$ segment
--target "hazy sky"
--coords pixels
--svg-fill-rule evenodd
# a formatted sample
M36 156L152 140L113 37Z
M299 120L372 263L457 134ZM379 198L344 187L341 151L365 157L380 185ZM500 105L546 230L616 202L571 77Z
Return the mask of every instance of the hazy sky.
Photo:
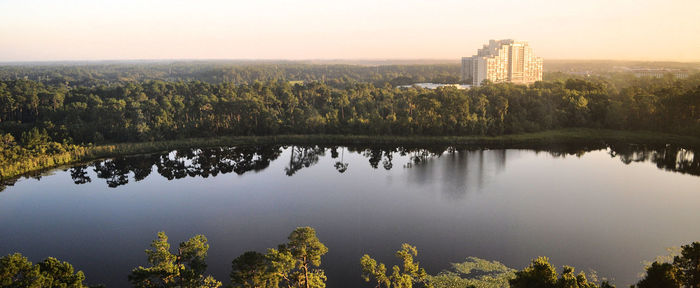
M484 43L491 39L511 38L529 41L537 55L545 58L671 60L700 61L700 0L550 0L410 1L355 0L342 2L329 0L183 1L122 0L118 1L62 1L0 0L0 61L134 59L446 59L470 56Z

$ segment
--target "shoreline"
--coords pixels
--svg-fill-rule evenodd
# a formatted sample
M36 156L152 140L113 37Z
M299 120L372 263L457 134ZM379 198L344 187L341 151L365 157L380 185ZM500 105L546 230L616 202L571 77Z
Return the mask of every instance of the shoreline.
M686 148L700 148L700 138L695 137L646 131L629 131L575 128L575 129L550 130L541 132L495 136L400 136L378 135L345 135L323 134L299 135L241 136L223 136L147 142L119 143L80 147L78 150L52 155L44 155L0 166L1 181L19 178L30 173L58 167L97 159L131 155L154 153L186 148L251 145L326 145L331 146L362 145L439 146L451 146L485 148L509 148L530 149L545 148L560 145L588 145L599 146L619 144L656 145L677 145Z

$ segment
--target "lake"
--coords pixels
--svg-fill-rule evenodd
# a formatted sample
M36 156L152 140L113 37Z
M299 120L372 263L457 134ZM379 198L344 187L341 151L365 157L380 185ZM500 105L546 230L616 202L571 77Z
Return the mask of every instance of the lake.
M352 147L282 146L232 147L180 150L167 153L114 158L53 170L8 184L0 194L0 256L19 251L35 263L50 255L69 262L85 272L89 283L103 283L110 287L128 287L127 276L133 267L147 264L145 251L158 231L166 231L172 246L200 233L209 239L208 271L225 284L229 282L231 260L248 250L263 251L285 242L290 232L297 226L312 226L330 251L322 259L330 287L371 287L360 278L359 258L366 253L387 264L397 264L394 253L404 241L418 247L418 260L432 275L469 256L499 261L510 267L522 270L536 256L549 256L555 266L570 265L587 272L593 269L622 288L636 282L644 261L666 253L665 248L700 241L700 157L688 150L670 146L656 148L620 145L593 147L549 147L537 149L483 149L472 147Z

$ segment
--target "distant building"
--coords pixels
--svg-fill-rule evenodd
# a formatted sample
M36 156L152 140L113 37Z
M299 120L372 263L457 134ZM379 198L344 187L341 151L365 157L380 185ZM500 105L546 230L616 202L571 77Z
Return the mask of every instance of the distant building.
M541 57L536 57L527 42L506 39L504 40L490 40L488 45L484 45L482 49L478 49L477 54L470 57L462 57L461 75L462 82L471 79L473 85L477 86L481 84L485 79L495 83L502 82L509 82L521 84L527 84L542 80L543 61Z

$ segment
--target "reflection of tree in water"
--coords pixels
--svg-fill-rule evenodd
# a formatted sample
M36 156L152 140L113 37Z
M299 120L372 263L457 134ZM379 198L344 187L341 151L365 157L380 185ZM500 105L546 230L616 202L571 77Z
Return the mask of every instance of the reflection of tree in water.
M419 164L427 162L430 159L436 156L441 156L441 154L434 154L429 152L429 151L422 149L414 151L413 152L412 150L410 158L413 164Z
M674 155L677 157L669 158L669 165L661 165L660 162L656 162L658 168L663 168L666 170L677 171L683 173L687 173L693 175L700 176L700 157L692 151L686 149L680 148L676 148L677 153L666 153L665 155Z
M325 148L314 146L301 147L297 146L293 146L290 148L291 154L289 164L285 169L286 176L291 176L301 169L306 167L307 168L314 164L318 162L320 156L324 156L325 152Z
M344 162L344 155L345 147L343 147L341 153L341 157L340 161L335 162L334 166L338 172L342 174L343 173L348 169L349 165L349 163ZM332 147L331 150L331 157L335 159L338 157L337 147Z
M130 172L134 174L134 181L140 181L149 176L152 171L152 167L159 157L155 155L146 155L144 156L121 157L95 162L94 169L98 178L105 179L109 187L115 187L126 184L130 181L128 176ZM76 184L82 184L78 182L86 180L83 177L77 169L74 177L73 171L71 171L71 175ZM89 176L86 181L90 181Z
M0 192L4 191L7 187L8 186L13 186L16 181L17 180L2 180L4 181L0 181Z
M394 151L393 150L391 151L384 151L384 157L382 161L382 165L385 170L391 170L393 167L393 162L392 164L393 159L393 155Z
M577 146L573 145L565 146L551 147L545 150L554 157L564 157L568 155L573 155L580 157L588 152L607 148L610 156L614 158L619 157L620 161L625 164L629 164L635 162L644 162L649 161L655 164L659 169L693 175L700 176L700 158L696 156L695 151L673 145L652 146L629 144L620 144L602 145L594 146Z
M186 177L189 175L187 166L184 159L190 159L194 157L194 153L190 150L178 150L172 153L173 157L169 154L165 154L160 156L160 161L156 162L157 172L162 176L169 180L178 179Z
M587 153L596 150L604 149L608 146L602 143L597 145L591 145L561 144L551 145L540 148L540 147L533 149L537 152L543 151L548 153L557 159L559 157L564 158L570 155L578 157L581 157Z
M386 147L382 148L377 148L365 150L363 153L364 156L369 158L369 162L371 167L377 169L381 161L382 167L386 170L391 170L393 167L393 154L398 152L401 149L397 148L389 148Z
M163 155L160 162L156 164L160 174L169 179L176 179L188 176L190 177L201 176L205 178L212 176L234 172L240 175L249 171L259 171L269 166L270 162L278 157L281 152L278 147L266 146L254 147L224 147L205 149L197 149L179 150L167 155Z
M256 147L226 147L206 149L188 149L178 150L168 154L122 157L95 162L94 169L98 178L105 179L109 187L116 187L128 183L131 172L136 182L146 178L153 170L153 165L155 165L159 174L169 180L182 178L199 176L206 177L233 172L240 175L248 171L257 171L267 168L272 160L276 159L281 152L278 146L260 146ZM85 171L85 167L78 166L71 169L71 175L76 184L91 182Z
M124 164L127 162L122 159L116 158L111 160L99 161L94 163L94 170L97 174L97 178L105 179L109 187L116 187L122 185L128 184L128 177L129 169ZM73 182L77 182L75 178Z
M442 194L451 199L461 199L470 192L481 190L490 180L493 176L505 170L506 156L512 156L502 149L489 150L485 149L477 149L473 150L463 147L447 147L442 153L438 150L415 150L410 152L409 161L404 167L409 168L406 179L413 185L421 186L427 185L433 189L439 190Z
M91 182L91 179L87 173L87 165L79 165L81 166L76 166L71 168L70 171L71 177L73 180L75 184L83 184Z
M444 147L439 147L422 148L412 147L390 146L379 146L375 147L348 147L348 151L357 153L367 158L371 167L377 169L380 163L385 170L391 170L393 167L393 162L394 154L398 154L400 156L405 156L409 155L410 163L403 167L409 167L415 164L424 162L433 157L438 157L448 148Z
M46 175L46 171L31 171L22 176L20 176L8 179L0 179L0 192L4 191L8 186L14 186L19 179L22 178L32 178L37 180L41 180L42 177Z
M691 150L672 145L668 145L661 147L650 147L638 145L618 145L610 147L609 154L613 157L619 157L622 162L626 164L637 162L651 161L660 169L694 175L700 176L700 158Z
M224 147L204 149L195 149L179 150L172 153L161 156L160 161L156 163L159 174L169 179L175 179L200 176L205 178L212 176L234 172L240 175L249 171L259 171L268 167L271 161L276 159L280 155L281 151L278 146L246 146L244 147Z
M369 158L369 163L371 167L375 169L378 168L378 164L381 160L383 153L382 154L383 151L379 148L374 148L363 151L362 155L365 157Z
M439 151L432 150L428 149L400 149L402 155L410 155L411 162L405 167L411 167L414 165L419 165L425 163L429 160L433 158L441 156L445 150Z
M330 149L331 154L331 158L334 159L338 158L339 155L338 150L338 146L332 146Z
M272 161L278 158L282 151L279 146L248 146L244 147L226 147L202 149L189 149L177 150L170 153L122 157L94 162L93 168L98 178L105 179L109 187L115 187L129 183L130 174L136 182L149 177L155 164L157 173L169 180L197 176L206 177L233 172L240 175L249 171L259 171L268 167ZM533 149L538 152L543 151L555 157L565 157L569 155L579 157L588 152L607 148L611 157L618 157L624 163L651 161L660 169L700 176L700 158L692 150L670 145L663 146L625 145L559 145ZM451 156L446 161L453 162L453 166L469 159L476 159L478 164L484 161L482 155L486 150L479 147L453 147L435 146L425 147L377 146L368 148L367 146L343 147L330 147L331 158L340 160L334 163L334 169L341 173L347 172L349 164L344 159L344 151L355 152L367 158L371 168L377 169L380 165L387 170L392 170L395 155L408 156L409 162L403 167L423 166L446 153ZM286 175L291 176L301 169L316 164L325 153L325 148L316 146L291 146L289 163L285 170ZM70 174L75 184L87 184L92 180L88 172L89 167L84 164L70 168ZM499 170L504 169L506 157L504 149L489 153ZM455 169L453 176L457 177L467 170L479 169L483 165L478 165L469 169ZM6 180L0 184L0 191L13 184L18 178ZM46 173L38 171L24 176L39 179ZM476 174L483 174L478 170Z

